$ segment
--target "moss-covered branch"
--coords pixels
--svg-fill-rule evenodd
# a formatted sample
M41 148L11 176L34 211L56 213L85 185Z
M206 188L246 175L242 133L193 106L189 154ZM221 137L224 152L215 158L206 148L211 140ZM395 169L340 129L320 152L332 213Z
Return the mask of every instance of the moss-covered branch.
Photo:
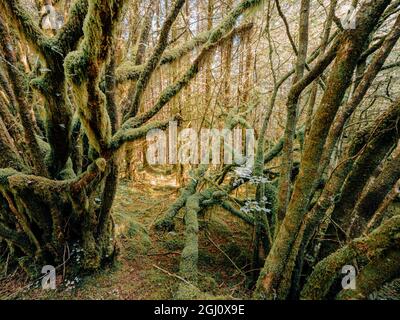
M19 171L25 170L27 169L16 148L15 147L13 142L4 124L2 119L0 117L0 168L11 168L15 169Z
M28 263L22 265L28 273L35 272L35 267L48 263L63 263L63 247L65 243L79 243L84 250L83 261L79 268L87 271L97 269L105 260L110 259L113 251L110 226L110 219L106 219L100 226L97 215L97 209L89 200L98 189L106 174L107 162L103 159L98 159L91 165L85 173L74 179L70 180L58 181L32 175L28 175L11 169L0 169L0 199L6 199L8 219L9 229L22 231L28 241L28 245L22 253L18 253L15 258L19 261ZM12 243L22 238L14 233L7 233L8 229L2 228L2 237ZM98 232L104 226L105 230ZM69 228L64 228L67 223Z
M300 90L293 94L291 89L288 95L289 97L286 105L287 115L284 137L285 141L283 147L281 160L279 186L278 197L278 206L277 210L278 228L286 213L287 205L290 199L291 183L291 174L293 166L294 143L296 127L298 119L298 107L301 91ZM298 52L294 46L297 57L296 66L296 70L293 81L295 84L303 77L305 69L308 48L309 34L310 0L301 0L301 4L299 22L299 47ZM321 73L325 70L321 69ZM288 33L289 37L290 39L290 33Z
M160 60L159 65L171 64L191 52L192 50L205 44L214 30L211 30L204 33L199 34L189 41L178 47L171 49L165 51ZM138 80L140 75L144 69L144 65L142 64L139 65L133 62L129 61L125 61L117 68L116 73L116 82L120 84L129 80ZM238 35L242 33L244 29L248 29L252 24L248 23L237 27L233 29L233 34ZM223 39L230 40L225 38Z
M196 193L196 189L200 181L206 170L206 166L201 166L196 170L194 171L190 181L188 185L182 190L180 195L176 201L171 205L163 217L156 222L155 227L159 230L165 230L169 231L174 229L174 217L178 214L179 210L185 206L187 199L195 193Z
M36 51L44 56L47 50L48 38L34 21L34 19L29 13L23 6L19 0L1 0L0 5L3 12L9 12L12 20L16 25L20 31L23 36L27 39L36 50Z
M200 204L200 196L197 194L189 197L186 202L185 225L185 246L182 252L179 271L180 271L180 275L190 283L183 283L179 286L177 294L176 293L178 299L186 299L195 294L193 286L196 286L198 279L198 269L197 265L198 261L198 253L199 241L198 237L199 229L198 219L197 215L201 209Z
M300 275L303 273L303 265L305 256L309 245L318 228L326 222L331 212L329 209L335 203L346 178L351 170L358 153L363 149L368 141L369 134L373 132L374 128L370 127L359 131L349 144L340 160L340 164L336 167L326 183L316 202L307 213L303 221L290 257L290 259L296 261L296 279L292 280L298 291L299 288ZM314 256L318 255L315 251Z
M138 127L152 118L175 96L184 88L185 88L190 82L198 73L202 64L206 59L211 51L219 45L221 41L225 41L226 39L230 39L236 34L232 30L226 34L222 34L221 38L213 37L213 41L209 40L204 46L199 54L194 61L191 66L182 77L182 78L164 90L156 103L151 109L146 112L135 117L129 119L124 123L123 127ZM249 29L252 25L249 24L242 26L242 32Z
M361 238L354 240L344 247L331 255L319 263L315 268L313 272L308 279L301 293L301 299L317 300L322 299L326 296L334 281L340 274L341 269L345 266L351 264L353 260L360 257L367 258L371 260L379 257L383 251L390 248L399 250L400 222L400 217L396 216L386 222L379 228L366 237Z
M371 133L370 140L354 163L353 167L349 175L346 179L342 188L340 198L337 202L331 216L332 220L341 226L342 230L347 230L353 218L351 214L364 189L372 174L385 158L393 147L399 141L400 117L400 98L392 104L388 111L381 115L373 125L370 131ZM337 229L332 222L327 231L327 236L334 239L344 241L347 235L342 231ZM332 252L336 247L333 243L326 246L327 252Z
M23 128L20 122L18 122L16 117L12 114L7 106L1 100L0 103L0 116L3 121L6 128L10 134L14 141L22 141L23 137ZM23 146L17 145L17 149L22 151L27 149Z
M367 91L368 90L378 74L381 70L385 62L392 51L400 36L400 15L397 19L393 28L387 36L383 38L382 44L365 71L356 88L351 98L341 109L337 115L334 123L330 131L325 147L324 153L321 160L321 165L319 170L321 175L324 172L331 158L332 153L337 142L347 121L362 101Z
M109 151L115 151L119 149L125 143L134 141L139 139L145 137L150 130L156 129L160 129L162 130L167 128L170 122L176 118L171 119L162 121L155 121L145 125L138 128L122 128L112 137L109 148Z
M231 213L235 216L239 218L248 224L252 226L254 226L254 218L251 216L244 213L240 210L235 208L232 204L227 201L223 201L221 204L221 207Z
M159 39L157 44L152 55L149 59L144 67L143 72L141 73L136 86L135 94L129 109L128 118L136 116L139 110L140 105L143 94L147 86L151 76L159 63L160 59L168 44L169 33L172 26L179 13L185 2L185 0L176 0L171 11L167 17L161 29Z
M109 56L109 51L113 43L113 35L116 23L118 19L125 0L104 1L99 0L97 1L90 1L87 15L84 24L84 39L80 46L78 51L71 52L66 58L64 64L67 78L71 81L78 106L81 122L87 133L91 145L99 152L106 150L110 144L111 136L111 128L109 116L106 107L106 97L99 87L100 77Z
M5 22L1 16L0 19L0 39L4 44L3 51L7 65L7 69L8 73L18 106L18 111L23 127L25 140L27 143L31 159L34 165L35 171L38 175L48 176L48 171L41 155L39 144L36 137L34 129L33 120L31 114L31 109L25 100L26 98L24 91L23 84L24 80L17 68L17 60L16 53L13 47L11 37Z
M385 163L382 171L367 188L363 193L362 197L358 201L351 215L352 219L353 219L348 231L348 236L355 237L360 236L367 223L373 216L390 192L396 185L400 178L400 154L396 154L393 159L388 159Z
M25 254L29 254L31 253L33 249L30 243L28 238L24 234L11 229L4 225L0 222L0 238L6 239L11 242L15 245L19 247Z
M389 250L389 252L380 257L378 257L366 265L357 277L356 288L355 290L342 290L337 297L338 300L367 300L371 294L382 288L387 283L399 276L400 272L399 268L400 264L400 250Z
M83 35L83 24L87 13L88 7L88 0L78 0L74 2L74 3L69 12L68 16L68 20L62 28L57 34L54 40L53 40L57 47L61 48L65 56L70 52L75 49L79 41Z

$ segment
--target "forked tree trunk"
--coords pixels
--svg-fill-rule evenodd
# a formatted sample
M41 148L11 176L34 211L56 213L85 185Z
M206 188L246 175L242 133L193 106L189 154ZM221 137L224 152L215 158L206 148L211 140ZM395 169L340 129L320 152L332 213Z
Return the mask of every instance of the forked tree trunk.
M318 167L329 130L346 91L350 84L353 73L365 42L390 1L383 0L370 2L362 6L357 16L357 29L344 32L335 62L330 73L325 93L317 110L306 141L299 175L295 184L292 196L287 208L282 224L279 229L271 251L267 258L257 285L256 296L264 298L277 299L287 298L290 289L293 270L297 259L298 249L295 245L296 239L300 229L302 221L305 215L318 182ZM301 87L301 83L305 81L300 79L300 83L294 85L294 93L298 95L297 87Z

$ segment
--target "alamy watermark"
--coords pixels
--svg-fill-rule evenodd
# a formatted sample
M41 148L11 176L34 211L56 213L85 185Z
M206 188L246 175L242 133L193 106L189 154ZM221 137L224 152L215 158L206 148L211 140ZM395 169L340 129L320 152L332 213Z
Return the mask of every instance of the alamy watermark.
M56 11L56 9L51 5L47 5L43 6L40 13L41 15L41 25L42 29L47 30L57 30L61 29L64 24L64 17Z
M356 8L351 5L344 5L339 8L339 9L337 13L340 20L342 26L344 30L352 30L356 29Z
M41 282L43 291L44 290L56 290L56 271L55 267L50 265L47 265L42 268L42 274L44 274L44 276L42 278L42 282Z
M342 288L345 290L356 290L356 269L355 267L350 265L347 265L342 268L342 274L344 274L345 275L342 280Z
M196 130L192 128L187 128L178 132L178 123L172 120L169 124L168 132L158 129L154 129L148 132L146 138L148 147L146 156L148 163L152 165L181 164L200 164L204 165L235 164L241 166L252 167L254 163L255 153L255 134L253 129L236 129L232 130L226 129L206 129Z

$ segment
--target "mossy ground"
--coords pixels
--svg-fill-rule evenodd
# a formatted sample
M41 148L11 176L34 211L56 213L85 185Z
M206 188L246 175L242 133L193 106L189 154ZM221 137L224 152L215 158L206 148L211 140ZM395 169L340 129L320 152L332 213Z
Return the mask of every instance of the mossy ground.
M161 233L154 231L153 224L176 198L178 192L170 187L164 189L153 185L160 185L154 180L134 184L126 181L121 181L113 210L120 252L114 266L83 279L70 279L70 283L58 276L58 291L44 291L40 289L31 289L25 287L29 282L17 272L0 281L0 299L130 299L138 300L145 299L173 299L181 280L174 276L178 274L180 255L184 242L183 211L177 216L176 231L168 233ZM249 268L252 230L247 226L221 209L213 208L200 217L199 270L200 274L198 288L209 297L232 299L244 299L250 297L246 285L245 276L237 268L241 268L245 273ZM0 265L0 272L4 269Z

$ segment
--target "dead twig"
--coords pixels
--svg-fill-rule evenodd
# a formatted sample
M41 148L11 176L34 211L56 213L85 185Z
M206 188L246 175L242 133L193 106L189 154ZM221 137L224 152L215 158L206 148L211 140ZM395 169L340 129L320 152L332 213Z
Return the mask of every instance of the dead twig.
M182 277L176 274L170 272L154 264L152 266L163 272L172 277L174 277L195 288L198 289L195 285L191 283Z

